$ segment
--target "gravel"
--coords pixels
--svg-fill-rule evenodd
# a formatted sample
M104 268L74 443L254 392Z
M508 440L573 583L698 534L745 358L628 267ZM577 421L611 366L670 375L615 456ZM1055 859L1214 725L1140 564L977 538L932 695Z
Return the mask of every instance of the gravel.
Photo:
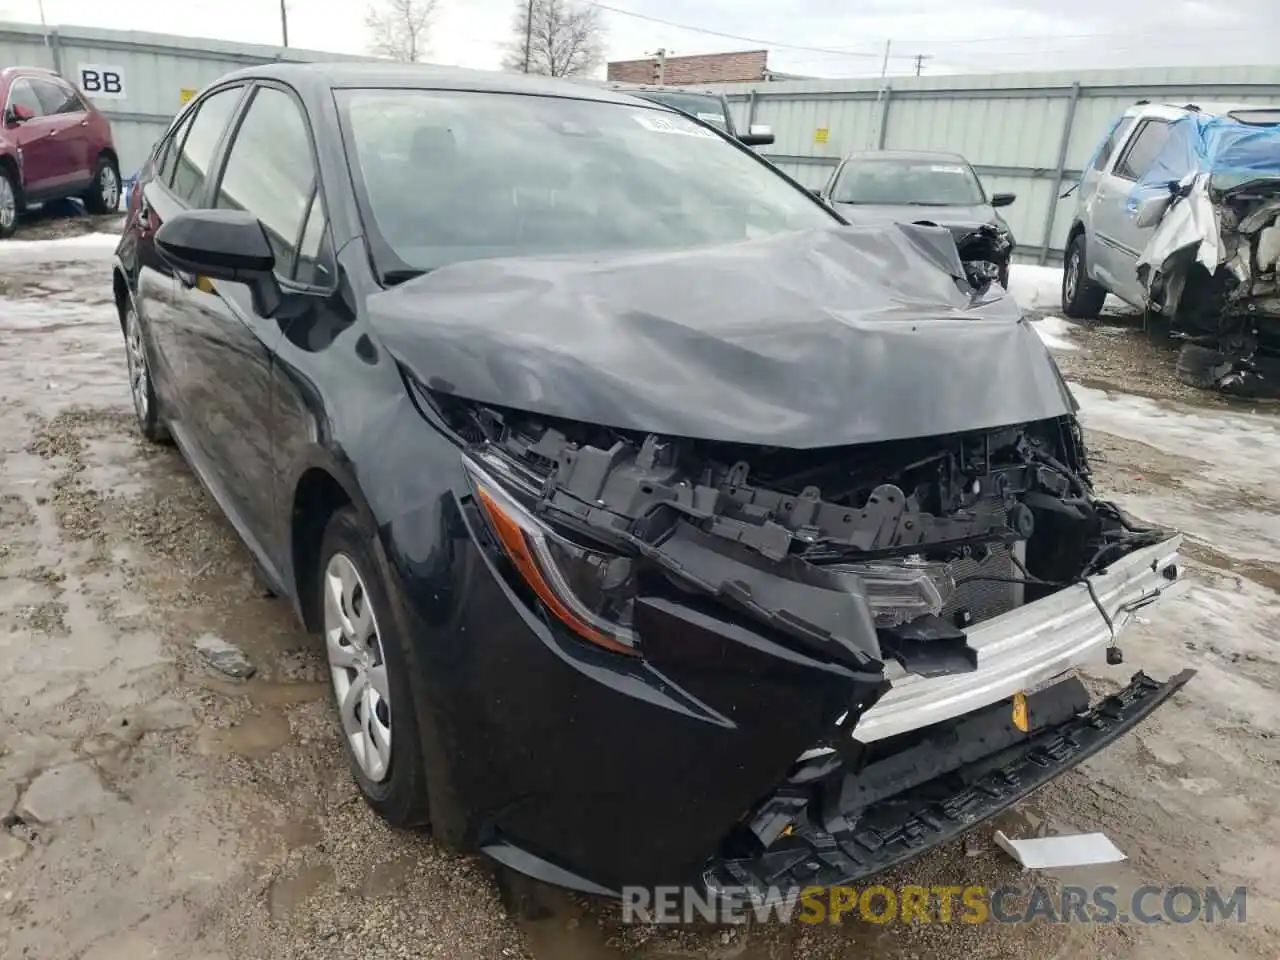
M539 919L513 916L502 905L489 863L447 852L425 834L390 830L358 799L343 759L319 641L301 632L286 603L265 595L248 555L173 449L144 444L132 425L106 259L9 265L0 246L0 473L0 817L22 804L22 823L8 816L0 833L0 955L31 960L115 960L164 955L199 960L420 957L567 960L706 958L921 958L939 956L1053 958L1147 956L1170 960L1225 954L1274 960L1280 898L1280 696L1274 571L1266 564L1242 565L1216 540L1197 545L1188 568L1191 592L1144 613L1126 641L1125 677L1139 665L1162 677L1190 664L1201 673L1145 726L975 833L876 879L883 884L1027 884L1028 878L989 844L991 832L1103 830L1130 858L1092 883L1250 883L1249 924L1136 926L876 924L655 927L623 924L615 906L553 890L540 891L547 913ZM1103 489L1198 507L1190 480L1204 469L1196 451L1173 451L1092 431L1088 436ZM1161 355L1133 333L1082 333L1083 348L1059 358L1070 375L1085 382L1221 407L1216 396L1184 394L1147 367ZM210 670L196 645L200 637L215 637L240 652L255 672L241 680ZM1096 689L1115 688L1115 671L1086 678ZM1257 510L1280 511L1273 494L1255 493ZM1050 886L1081 878L1040 876Z

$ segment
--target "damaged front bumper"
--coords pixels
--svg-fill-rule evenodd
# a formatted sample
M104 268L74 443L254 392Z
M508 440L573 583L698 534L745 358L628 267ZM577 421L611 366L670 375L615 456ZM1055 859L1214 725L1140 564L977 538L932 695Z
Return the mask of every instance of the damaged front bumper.
M982 715L921 743L906 752L837 779L830 787L838 798L834 817L821 818L818 799L800 808L783 834L755 855L717 859L709 865L702 878L709 893L728 900L766 902L812 886L828 888L874 875L960 834L1005 809L1131 730L1186 684L1195 671L1186 670L1161 684L1138 672L1126 688L1099 701L1087 711L1021 734ZM1059 714L1084 690L1078 680L1070 680L1047 690ZM995 744L995 749L947 769L947 764L973 742ZM937 773L923 782L912 783L910 774L921 769ZM827 829L833 818L839 826Z
M1179 535L1130 554L1088 579L1092 589L1081 583L1011 611L969 629L967 645L977 653L977 670L943 677L926 677L916 674L889 675L894 686L858 720L853 734L860 742L871 742L950 719L1037 686L1089 660L1111 643L1137 610L1153 601L1178 580L1178 550L1183 538Z

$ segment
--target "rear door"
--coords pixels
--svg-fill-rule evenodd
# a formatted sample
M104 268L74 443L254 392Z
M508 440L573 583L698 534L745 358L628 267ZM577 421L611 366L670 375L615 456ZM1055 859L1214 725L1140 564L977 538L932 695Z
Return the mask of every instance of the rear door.
M241 534L273 573L288 568L289 558L280 555L279 545L290 542L277 534L273 378L273 359L284 334L283 320L257 314L247 284L178 275L176 291L178 312L183 315L189 352L199 352L201 432L211 467L234 515L242 525ZM336 274L326 251L327 221L310 129L301 103L289 88L264 82L257 87L227 147L221 175L206 206L247 211L259 218L275 255L277 278L290 305L302 310L333 288Z
M68 178L70 169L70 151L57 136L59 124L56 119L48 115L30 79L25 77L17 77L11 83L6 108L20 106L29 110L32 117L10 132L21 150L21 160L23 185L27 200L39 201L57 195L61 184Z
M1129 136L1116 152L1114 160L1100 175L1093 202L1092 217L1096 242L1089 251L1100 280L1114 293L1135 306L1143 305L1145 295L1136 273L1137 260L1153 228L1140 228L1128 206L1128 199L1137 182L1153 163L1169 132L1169 120L1157 117L1142 117L1135 123Z
M58 186L63 192L70 193L86 188L92 180L95 157L91 162L87 155L90 142L88 115L84 103L70 86L59 79L31 78L31 84L44 109L65 168L63 179Z

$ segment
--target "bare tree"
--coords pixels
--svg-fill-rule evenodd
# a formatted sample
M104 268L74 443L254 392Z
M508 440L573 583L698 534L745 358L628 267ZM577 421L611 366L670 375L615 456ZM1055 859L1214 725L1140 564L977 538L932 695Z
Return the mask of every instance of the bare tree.
M506 70L559 77L583 75L594 69L603 57L605 29L599 8L571 0L517 0L517 13L512 40L504 57L503 66Z
M369 50L375 54L406 62L419 62L427 52L429 31L438 0L382 0L381 5L368 7L365 20L370 35Z

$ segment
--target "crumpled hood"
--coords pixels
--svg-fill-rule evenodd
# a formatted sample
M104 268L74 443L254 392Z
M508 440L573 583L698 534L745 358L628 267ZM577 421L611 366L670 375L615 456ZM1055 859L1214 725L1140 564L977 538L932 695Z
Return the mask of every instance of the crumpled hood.
M730 245L677 251L481 260L452 264L368 298L370 320L386 347L422 385L488 404L642 432L794 448L810 448L933 435L1023 422L1070 413L1074 404L1055 364L1012 300L995 285L979 296L966 286L954 244L943 229L923 227L841 227L796 232Z
M928 221L948 228L957 239L985 224L995 224L1002 223L992 208L986 205L952 206L932 206L901 204L889 205L836 203L835 207L844 218L854 224L879 225L894 223L915 223L921 221Z

